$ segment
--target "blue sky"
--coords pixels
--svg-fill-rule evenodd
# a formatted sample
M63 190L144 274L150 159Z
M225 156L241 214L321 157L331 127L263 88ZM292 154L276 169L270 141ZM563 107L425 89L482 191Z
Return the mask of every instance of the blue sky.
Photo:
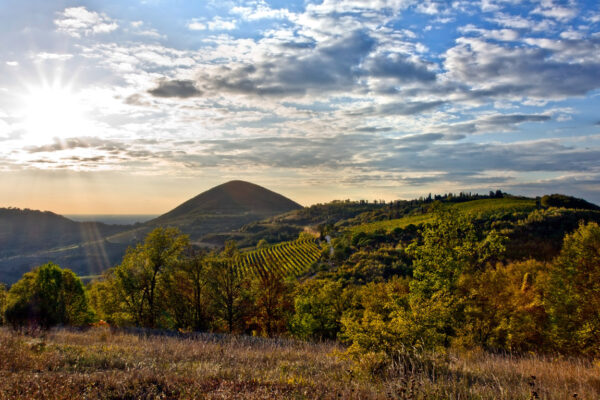
M266 1L19 1L5 0L0 3L0 112L1 206L40 208L63 213L161 213L205 189L231 179L243 179L267 186L306 205L334 199L398 199L443 192L504 190L515 194L536 195L561 192L600 202L600 4L596 1L514 0L444 1L380 0Z

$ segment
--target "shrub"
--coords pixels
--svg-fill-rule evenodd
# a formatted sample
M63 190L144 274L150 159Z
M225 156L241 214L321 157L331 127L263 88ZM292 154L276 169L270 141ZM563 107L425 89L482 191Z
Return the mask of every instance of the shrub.
M92 313L89 308L84 288L79 278L70 270L61 268L54 264L48 263L24 275L22 279L15 283L8 292L6 309L5 313L6 319L13 327L31 326L46 329L55 325L71 325L82 326L92 321Z

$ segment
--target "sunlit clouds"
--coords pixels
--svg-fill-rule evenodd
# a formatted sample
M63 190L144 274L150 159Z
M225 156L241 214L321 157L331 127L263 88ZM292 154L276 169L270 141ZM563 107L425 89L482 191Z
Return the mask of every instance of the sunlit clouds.
M176 6L161 2L112 1L68 7L50 0L0 6L5 24L0 29L7 44L0 51L0 158L4 175L17 179L38 172L94 181L96 186L126 185L146 199L143 212L156 213L227 179L245 179L267 186L305 204L340 198L408 198L433 192L502 190L531 195L560 191L600 203L600 129L597 112L600 102L600 6L594 2L576 1L360 1L340 0L283 2L237 0L229 2L185 2ZM34 204L13 191L2 194L8 205ZM106 191L106 207L119 210L118 192ZM161 191L160 186L170 179L183 183ZM47 208L41 199L36 207Z

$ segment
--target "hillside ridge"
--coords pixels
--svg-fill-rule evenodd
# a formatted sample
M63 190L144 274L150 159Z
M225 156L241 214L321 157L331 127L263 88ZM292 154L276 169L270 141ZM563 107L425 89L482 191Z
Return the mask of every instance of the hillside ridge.
M160 221L169 218L177 218L190 213L219 213L224 214L244 212L275 214L281 213L301 208L302 206L286 197L261 186L249 182L238 180L232 180L205 191L179 205L179 206L149 222L156 221Z

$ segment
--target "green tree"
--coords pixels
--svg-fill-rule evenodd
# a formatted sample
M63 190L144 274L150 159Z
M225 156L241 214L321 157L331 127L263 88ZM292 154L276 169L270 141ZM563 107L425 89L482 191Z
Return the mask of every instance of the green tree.
M168 312L172 316L174 323L173 328L201 331L208 328L209 318L209 302L207 284L207 277L210 261L210 257L205 251L197 251L190 249L175 268L170 269L164 280L165 287L164 294Z
M117 283L117 279L114 273L115 269L110 269L104 274L102 279L93 281L88 286L88 293L90 304L98 319L106 321L112 325L121 326L128 326L135 325L135 320L125 300L126 294L121 291L121 285Z
M309 279L296 286L294 297L294 314L290 322L290 328L293 335L302 339L314 339L319 340L336 338L341 328L341 319L348 302L340 282L323 279Z
M585 225L582 223L576 231L565 236L561 253L554 261L549 278L549 285L546 298L547 308L552 326L552 339L559 350L594 355L600 354L600 228L598 224L592 222Z
M5 314L7 298L7 293L6 286L2 283L0 283L0 325L3 325L5 321L4 314Z
M505 267L511 282L506 288L512 292L510 305L511 309L510 315L505 319L507 338L506 346L508 350L521 352L528 351L539 351L543 349L549 349L548 336L548 315L545 308L544 299L546 295L549 265L535 260L529 260L509 264Z
M354 305L346 311L341 319L342 329L340 337L343 341L349 343L348 353L357 359L361 359L365 354L371 354L382 360L393 360L401 353L403 348L409 343L414 342L414 339L407 336L411 334L408 306L409 287L407 278L394 278L387 282L373 282L354 289Z
M91 322L93 316L89 307L84 287L79 278L70 270L61 268L54 264L50 263L39 267L31 272L24 274L23 278L14 284L8 293L6 313L6 319L14 326L34 325L46 328L59 324L74 325L84 325Z
M113 290L137 325L154 328L160 326L167 327L168 323L159 320L164 311L165 304L161 304L165 288L164 280L170 270L177 267L180 262L184 250L189 244L188 236L182 234L177 228L156 228L147 235L143 243L139 244L134 248L129 248L124 257L121 264L108 274L109 281L116 286Z
M207 281L212 304L212 308L214 316L225 324L225 329L230 333L240 326L243 319L247 312L249 283L243 277L239 270L239 252L236 247L234 242L227 242L224 250L218 257L211 260L207 275Z
M423 230L422 243L414 243L408 251L414 255L413 270L413 279L410 284L410 306L414 332L408 336L417 338L427 347L448 346L456 333L456 328L464 322L464 294L459 292L459 280L463 274L472 274L483 269L486 263L497 259L504 250L503 238L494 231L490 232L483 240L479 240L478 233L473 224L466 216L453 211L437 211L432 223Z

